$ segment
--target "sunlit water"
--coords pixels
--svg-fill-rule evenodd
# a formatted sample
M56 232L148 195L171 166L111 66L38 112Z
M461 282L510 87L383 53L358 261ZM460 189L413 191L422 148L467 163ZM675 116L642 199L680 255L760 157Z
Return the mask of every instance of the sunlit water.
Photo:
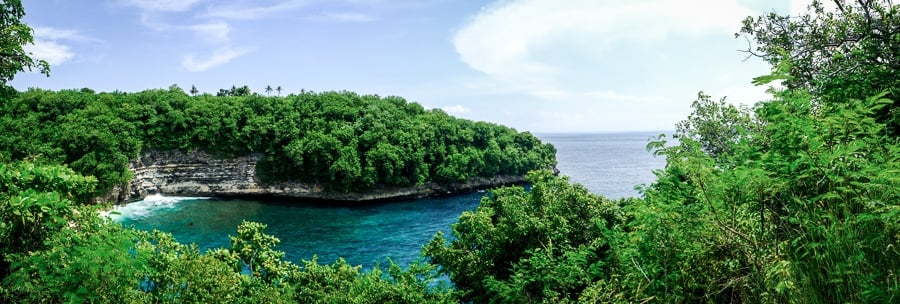
M121 223L145 230L159 230L172 233L181 243L197 243L203 249L229 246L228 235L234 235L241 220L262 222L268 225L266 233L277 236L282 242L277 249L285 252L287 261L297 261L318 255L320 263L329 263L342 256L351 264L369 268L378 263L385 264L388 258L402 265L418 260L421 248L440 230L446 232L463 211L475 209L485 191L455 196L380 203L329 204L312 202L300 203L285 200L253 201L230 199L188 198L153 196L117 209L113 218ZM654 178L650 171L664 167L664 160L654 158L644 149L648 138L659 133L629 133L625 134L538 134L539 139L556 145L561 174L570 176L572 181L584 184L591 191L610 198L637 196L634 185L651 182Z
M537 134L542 141L552 143L557 149L558 168L562 174L570 177L572 181L583 184L591 191L611 199L635 196L640 194L633 188L640 184L648 184L656 179L651 171L665 167L665 159L661 157L655 157L645 149L650 139L658 136L661 132L642 132L636 133L588 134Z

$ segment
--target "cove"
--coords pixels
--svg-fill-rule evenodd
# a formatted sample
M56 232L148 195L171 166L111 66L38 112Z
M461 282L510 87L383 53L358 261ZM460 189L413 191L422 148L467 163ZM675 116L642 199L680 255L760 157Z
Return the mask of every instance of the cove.
M342 256L350 265L362 265L365 270L379 263L386 265L388 258L401 265L406 265L418 259L420 250L439 230L449 234L450 225L455 222L463 211L475 209L485 192L475 192L455 196L375 203L334 205L330 203L280 201L276 200L264 201L232 199L198 198L152 196L142 201L117 208L111 217L124 225L147 231L158 230L171 233L180 243L196 243L202 252L210 248L230 246L229 235L235 235L237 226L244 220L260 222L268 225L266 233L278 237L282 242L275 248L286 253L285 259L293 262L318 256L319 263L330 263Z
M148 231L155 229L171 233L179 242L196 244L204 251L210 248L230 246L228 235L234 235L242 220L261 222L268 225L266 233L278 237L282 242L275 248L286 253L286 260L294 262L317 255L320 263L330 263L342 256L352 265L360 265L367 269L390 258L399 265L405 265L418 259L421 249L439 230L449 237L451 224L455 222L463 211L475 209L486 192L474 192L454 196L385 202L346 203L336 205L331 202L276 200L263 201L227 199L166 197L155 196L117 208L113 219L125 225ZM648 140L661 132L636 132L601 134L539 134L540 140L552 143L557 149L558 168L574 182L581 183L594 193L613 199L640 195L633 186L652 182L655 178L651 171L665 167L665 159L653 157L645 148Z

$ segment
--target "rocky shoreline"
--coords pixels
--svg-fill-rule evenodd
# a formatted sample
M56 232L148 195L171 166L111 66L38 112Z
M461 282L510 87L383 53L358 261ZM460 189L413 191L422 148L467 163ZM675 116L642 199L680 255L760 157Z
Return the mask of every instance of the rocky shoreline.
M153 194L188 196L279 198L309 199L354 202L417 198L453 194L507 185L525 183L525 176L502 175L489 178L479 177L460 183L441 185L431 182L423 185L404 187L385 187L357 193L338 193L326 191L322 185L295 182L261 183L256 175L256 165L261 155L255 154L234 158L218 158L201 151L185 152L176 150L162 151L151 150L143 153L137 158L131 161L129 168L134 174L132 181L127 184L115 187L106 195L95 200L119 204L140 200Z

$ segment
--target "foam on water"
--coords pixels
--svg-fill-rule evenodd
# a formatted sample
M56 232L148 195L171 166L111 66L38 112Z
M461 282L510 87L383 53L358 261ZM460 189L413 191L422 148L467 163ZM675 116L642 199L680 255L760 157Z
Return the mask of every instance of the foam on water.
M115 206L115 208L108 213L109 217L115 221L118 221L124 217L134 219L152 216L159 211L173 208L180 202L188 200L206 200L211 198L205 197L191 197L165 196L158 194L153 194L140 201L129 203L123 206Z

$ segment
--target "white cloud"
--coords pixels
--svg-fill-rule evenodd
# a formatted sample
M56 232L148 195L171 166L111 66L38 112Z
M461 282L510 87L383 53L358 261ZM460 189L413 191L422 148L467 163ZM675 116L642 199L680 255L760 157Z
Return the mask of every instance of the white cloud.
M60 29L51 27L41 26L33 26L34 33L34 37L51 40L63 40L86 41L96 41L96 39L90 38L82 35L77 31L69 29Z
M124 0L120 2L126 5L134 6L146 11L166 11L179 12L186 11L202 0Z
M310 5L312 0L289 0L287 1L281 1L273 5L262 6L232 5L217 6L209 8L206 14L207 17L229 19L257 19L267 17L274 14L281 13Z
M717 98L722 97L727 97L726 101L735 105L742 105L751 106L760 101L770 100L771 96L765 91L770 87L766 86L758 86L747 85L743 86L734 86L724 87L717 90L709 90L705 92Z
M26 51L32 53L36 58L45 60L52 65L60 65L76 58L76 54L71 45L96 45L102 43L100 40L82 35L78 31L70 29L63 29L37 25L33 27L34 33L34 45L26 45Z
M464 114L471 112L472 111L468 108L461 105L454 105L452 106L446 106L441 108L443 111L449 114L459 115Z
M176 25L155 21L148 15L143 15L141 21L143 25L155 31L164 32L171 32L169 31L182 32L187 31L192 32L205 41L216 43L226 43L230 41L230 37L229 36L231 27L227 22L221 21L214 21L189 25Z
M315 21L334 22L368 22L373 21L376 19L372 16L364 13L358 12L324 12L308 17L307 19Z
M190 9L198 0L190 0L183 4L176 4L177 1L166 1L154 4L149 1L130 0L131 3L145 10L140 16L141 23L146 27L155 31L164 32L189 33L196 36L199 46L208 50L209 54L201 55L194 53L189 53L181 55L181 66L186 70L192 72L201 72L226 63L249 52L245 50L236 50L232 48L231 25L227 21L219 19L210 20L202 17L194 16L176 24L165 20L171 20L174 14L179 14Z
M603 90L596 90L594 91L590 91L585 94L588 97L595 98L603 100L616 101L650 102L659 101L663 98L656 96L644 96L624 94L615 91Z
M801 14L806 12L808 5L812 2L809 0L792 0L788 2L790 2L789 9L789 13L794 16Z
M200 56L201 51L182 52L181 64L186 70L194 72L203 71L228 62L249 52L245 50L236 50L231 46L240 44L232 36L232 29L248 25L239 21L278 17L293 11L307 8L312 5L333 6L333 2L322 0L233 0L217 1L195 0L115 0L122 4L140 9L140 20L144 26L155 31L164 32L190 33L196 36L200 46L209 50L209 55ZM334 12L326 11L307 19L334 22L365 22L375 20L372 16L359 11L342 11ZM349 8L360 5L355 3L349 3ZM198 46L192 46L191 50L196 50ZM337 6L346 7L345 3Z
M33 57L47 61L52 66L59 65L72 59L76 56L69 46L63 45L53 41L41 39L35 39L33 45L25 45L25 51L32 53Z
M187 26L186 28L193 31L203 39L215 42L229 42L229 37L230 27L228 23L222 21L218 21Z
M690 104L701 90L715 97L727 96L730 102L751 104L766 97L763 88L752 87L749 80L768 71L768 65L760 60L743 61L746 42L734 37L745 17L763 14L771 10L766 4L741 5L746 0L636 0L496 0L459 27L450 39L460 60L474 72L459 81L470 95L498 102L479 105L479 111L468 114L483 119L500 119L486 113L496 113L498 108L515 108L515 117L503 118L504 123L530 130L579 132L594 131L659 130L670 129L690 111ZM495 107L494 111L481 111L482 107ZM782 9L786 9L788 3L780 3ZM514 102L507 105L499 100Z
M552 100L557 99L567 99L572 97L574 95L569 92L563 90L552 88L547 87L545 88L539 88L528 90L531 95L544 99L548 99Z
M460 29L451 40L462 61L473 69L483 73L498 85L546 99L557 97L585 95L589 89L567 83L566 76L579 74L592 69L595 74L601 67L591 65L590 61L605 54L611 47L630 46L649 46L665 48L664 43L674 38L699 37L710 34L732 35L740 26L740 20L755 13L738 4L736 0L691 0L679 1L659 0L637 1L595 0L517 0L500 2L484 9ZM578 62L567 66L557 64L567 60ZM576 58L585 54L595 57Z
M182 66L187 70L191 72L201 72L226 63L249 52L245 50L235 50L228 47L223 47L215 50L210 54L201 58L191 54L185 56L182 62Z
M589 106L580 108L540 109L526 119L530 125L523 129L541 130L541 132L590 132L600 130L607 132L640 131L657 131L673 129L674 123L686 116L682 113L670 112L651 112L632 109L617 109L613 110L596 107ZM641 124L635 124L636 119L642 120Z

